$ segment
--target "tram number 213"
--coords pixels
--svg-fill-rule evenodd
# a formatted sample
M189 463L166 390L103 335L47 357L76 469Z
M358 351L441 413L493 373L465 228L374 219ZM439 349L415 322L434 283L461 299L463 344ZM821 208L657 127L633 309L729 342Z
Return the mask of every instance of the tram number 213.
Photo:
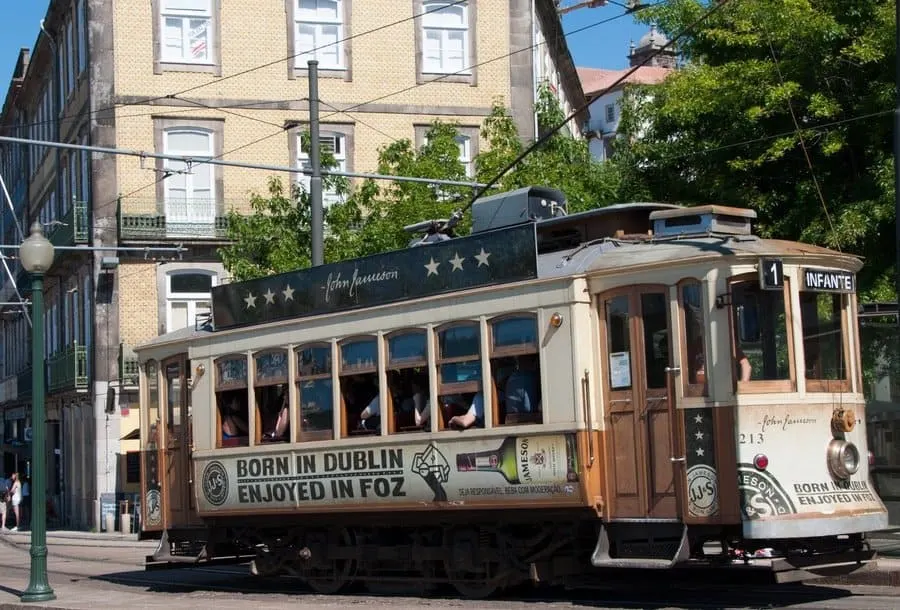
M764 440L764 433L739 433L739 444L763 444Z

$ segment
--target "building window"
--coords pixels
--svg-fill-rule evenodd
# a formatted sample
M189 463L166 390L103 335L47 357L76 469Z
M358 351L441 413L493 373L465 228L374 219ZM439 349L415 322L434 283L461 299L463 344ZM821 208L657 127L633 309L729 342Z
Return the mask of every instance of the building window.
M321 132L320 137L320 150L322 155L328 154L332 156L335 162L335 167L331 168L337 171L347 171L347 155L346 151L347 145L345 134L330 132ZM309 157L308 148L305 144L309 134L301 132L298 136L298 151L297 163L299 167L306 169L311 167ZM340 196L334 188L324 188L323 193L323 204L329 205L340 201ZM310 187L310 177L299 173L298 180L308 192Z
M605 119L607 123L612 123L615 121L616 111L615 104L607 104L605 107Z
M211 64L212 12L211 0L161 0L162 60L167 62Z
M319 67L323 69L340 70L345 68L343 57L343 44L344 32L342 0L296 0L294 32L295 40L295 67L306 68L309 60L319 60Z
M456 137L456 141L459 147L459 162L463 165L466 176L470 178L474 176L474 164L471 152L471 139L467 136L461 135Z
M87 66L87 14L85 8L85 0L78 0L76 10L76 17L78 25L78 62L79 74L83 72Z
M71 93L75 88L76 66L76 42L73 27L73 23L70 19L66 26L66 50L67 58L66 62L67 76L67 95Z
M198 315L205 315L211 312L211 287L217 284L217 275L212 272L189 270L191 271L172 272L167 275L166 332L172 332L177 330L194 326Z
M199 236L214 233L216 210L216 200L212 166L208 164L193 164L189 167L183 161L165 160L163 166L169 173L164 181L164 196L167 236ZM177 128L164 131L164 150L166 154L189 157L212 157L214 148L213 133L207 130Z
M459 74L466 73L469 63L469 36L468 3L456 4L442 1L440 2L423 2L421 22L422 26L423 54L422 71L427 74Z

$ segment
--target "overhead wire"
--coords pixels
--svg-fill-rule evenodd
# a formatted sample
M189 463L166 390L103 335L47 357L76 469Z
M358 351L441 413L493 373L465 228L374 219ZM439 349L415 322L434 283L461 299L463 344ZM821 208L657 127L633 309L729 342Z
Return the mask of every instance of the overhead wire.
M458 224L467 210L482 196L488 191L512 169L528 156L552 137L572 120L587 109L593 103L592 99L584 102L561 121L537 139L474 194L465 206L455 212L445 224L445 229L451 228ZM715 13L733 0L720 0L673 37L628 70L595 97L601 97L614 89L638 70L692 31Z

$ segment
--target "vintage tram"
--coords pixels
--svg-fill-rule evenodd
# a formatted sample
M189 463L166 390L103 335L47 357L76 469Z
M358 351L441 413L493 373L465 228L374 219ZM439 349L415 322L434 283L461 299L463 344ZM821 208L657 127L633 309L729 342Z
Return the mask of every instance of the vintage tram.
M251 556L253 573L297 575L319 592L335 592L354 582L449 583L464 595L481 596L528 579L569 583L601 568L660 568L732 565L752 557L783 579L853 571L873 558L864 534L887 527L886 509L869 482L855 286L860 259L807 244L759 238L751 230L753 211L719 206L685 208L663 204L623 204L567 216L561 192L532 187L475 202L471 235L459 239L431 233L407 249L214 288L211 322L158 337L140 347L143 535L161 537L154 561L200 562L230 556Z

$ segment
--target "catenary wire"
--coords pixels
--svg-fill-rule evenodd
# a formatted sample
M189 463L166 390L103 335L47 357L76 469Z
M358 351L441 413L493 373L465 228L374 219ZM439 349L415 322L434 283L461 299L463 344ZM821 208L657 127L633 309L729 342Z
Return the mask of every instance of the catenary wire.
M451 228L457 224L465 213L475 202L480 197L494 186L508 172L555 134L572 120L589 107L593 100L586 100L569 115L539 138L521 153L482 187L478 189L465 206L453 214L446 224L447 228ZM635 72L670 47L705 21L716 12L731 2L731 0L720 0L675 36L628 70L596 96L601 97L622 83Z

